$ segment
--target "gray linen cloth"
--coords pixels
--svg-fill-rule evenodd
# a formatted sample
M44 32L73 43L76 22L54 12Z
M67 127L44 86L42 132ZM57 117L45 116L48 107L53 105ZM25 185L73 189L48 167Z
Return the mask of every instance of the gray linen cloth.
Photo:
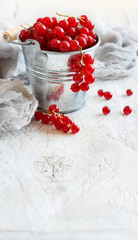
M4 79L0 79L0 131L4 131L17 130L29 124L31 120L38 105L37 101L34 95L30 94L24 87L21 81L16 79L12 81L6 80Z

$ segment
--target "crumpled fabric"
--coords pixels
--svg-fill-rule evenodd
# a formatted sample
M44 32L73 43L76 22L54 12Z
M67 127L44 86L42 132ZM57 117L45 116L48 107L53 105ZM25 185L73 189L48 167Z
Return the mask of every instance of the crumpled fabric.
M96 19L98 20L95 20L95 32L99 34L101 39L101 41L100 46L96 49L95 56L95 76L97 79L104 80L110 80L123 78L131 75L134 70L135 70L138 57L138 31L135 30L130 27L124 27L117 25L111 24L113 25L107 24L106 24L102 21L100 19Z
M7 80L3 79L0 79L0 131L8 131L21 129L23 127L29 124L31 120L38 105L38 103L34 95L30 94L27 90L23 85L21 81L16 79L12 81Z
M25 66L24 59L21 46L12 44L5 43L2 38L2 36L4 32L14 28L15 26L10 25L8 22L0 22L0 78L12 80L16 78L23 80L21 81L26 84L30 82L29 81L27 75Z

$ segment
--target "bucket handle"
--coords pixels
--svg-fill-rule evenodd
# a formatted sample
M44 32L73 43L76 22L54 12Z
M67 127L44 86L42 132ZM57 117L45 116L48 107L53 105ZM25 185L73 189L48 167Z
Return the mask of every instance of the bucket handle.
M29 27L30 26L32 26L28 23L27 23L23 25L22 25L8 31L3 33L2 37L4 42L6 43L10 43L18 45L29 45L34 43L32 41L28 41L23 43L18 42L14 42L16 39L17 41L17 36L19 32L20 31Z

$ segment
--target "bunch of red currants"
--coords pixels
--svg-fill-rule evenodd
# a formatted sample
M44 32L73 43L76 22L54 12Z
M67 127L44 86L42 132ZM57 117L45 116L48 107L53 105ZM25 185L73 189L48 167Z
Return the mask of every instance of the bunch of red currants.
M22 42L26 41L28 39L33 39L39 42L40 46L42 50L51 51L58 51L63 52L76 51L94 46L95 45L97 41L97 37L95 33L93 32L94 26L94 24L90 21L86 15L82 15L79 17L69 17L65 15L63 15L57 14L61 17L62 16L66 17L66 19L59 20L55 17L50 17L38 18L34 24L28 29L23 29L20 33L19 37Z

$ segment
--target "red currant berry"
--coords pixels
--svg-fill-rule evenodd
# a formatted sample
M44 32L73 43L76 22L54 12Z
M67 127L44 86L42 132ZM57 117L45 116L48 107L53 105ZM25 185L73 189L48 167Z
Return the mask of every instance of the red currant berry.
M77 83L81 83L83 80L83 76L80 74L74 74L73 76L73 80Z
M81 15L79 18L79 21L82 26L84 25L84 24L88 19L89 18L85 15Z
M93 73L95 69L91 64L86 64L88 65L83 66L83 70L85 75L90 74L92 74Z
M94 42L94 39L89 35L87 39L87 46L89 47L93 46Z
M54 123L54 126L57 127L55 128L59 130L62 129L63 122L58 118L57 118Z
M91 74L86 74L84 77L85 82L88 84L92 84L95 80L95 76Z
M69 42L73 39L69 36L65 35L64 36L62 40L64 40L68 42Z
M86 20L88 21L85 21L84 26L90 30L93 30L94 29L94 25L90 20Z
M80 37L84 37L87 41L88 37L86 34L82 33L83 34L79 34L77 38Z
M89 35L94 39L96 38L96 36L93 31L89 31Z
M86 47L87 43L87 42L86 38L82 37L79 36L77 39L77 40L79 43L79 44L82 48Z
M87 65L88 64L93 64L94 62L94 58L89 54L84 54L83 57L83 63Z
M105 105L102 109L103 114L106 115L110 113L110 108L106 106Z
M106 92L104 92L104 97L106 100L110 100L112 98L112 94L108 91Z
M80 88L80 87L77 83L73 83L71 86L71 90L74 92L79 92Z
M70 43L64 40L60 42L59 46L59 50L62 52L68 52L70 49Z
M64 32L63 28L56 26L58 27L56 27L52 29L53 37L60 40L64 37Z
M48 124L49 122L49 115L48 114L44 114L41 118L42 123L44 124Z
M97 93L100 97L104 96L104 93L102 89L101 89L100 90L99 89Z
M48 28L52 28L53 26L53 19L49 17L44 17L42 21L43 24Z
M35 111L34 117L37 121L41 120L42 116L43 118L43 113L39 111L37 111L36 113Z
M53 39L49 40L49 46L51 50L55 50L55 51L59 49L59 47L60 41L57 39Z
M79 49L79 42L76 40L71 40L70 43L70 51L78 51Z
M89 90L89 86L88 83L84 82L80 84L80 90L84 91L88 91Z
M74 37L76 33L76 29L73 27L71 27L67 30L66 35L67 35L71 37Z
M71 70L74 72L80 72L82 69L82 64L80 62L76 61L72 63L71 66Z
M129 107L131 106L125 106L123 110L123 111L125 115L129 115L132 111L133 110Z
M26 30L22 30L19 35L19 37L22 42L26 41L29 37L29 32Z
M133 93L134 92L130 89L127 89L126 92L127 96L131 96Z
M38 18L36 22L42 23L43 19L44 18Z
M49 122L53 123L54 124L57 118L57 116L51 115L49 118Z
M85 27L82 27L81 29L80 27L79 34L84 34L88 35L89 33L89 29Z
M62 127L62 131L66 133L70 130L70 126L66 123L63 123Z
M34 38L33 39L37 41L40 45L41 48L43 48L44 44L45 44L44 39L42 36L34 36Z
M58 113L59 111L59 109L57 105L53 104L49 106L49 112L54 113L52 112Z
M67 20L69 24L70 27L72 27L76 28L78 25L78 20L74 17L69 17Z
M52 29L51 31L51 29L47 29L45 35L44 36L44 40L47 41L53 39Z
M74 135L76 133L79 132L80 129L77 125L73 124L71 126L71 130Z
M59 21L59 22L58 26L64 29L65 32L69 27L69 25L68 21L64 20L63 20Z
M35 26L35 32L36 32L38 36L44 36L46 32L46 28L43 24L39 23Z

